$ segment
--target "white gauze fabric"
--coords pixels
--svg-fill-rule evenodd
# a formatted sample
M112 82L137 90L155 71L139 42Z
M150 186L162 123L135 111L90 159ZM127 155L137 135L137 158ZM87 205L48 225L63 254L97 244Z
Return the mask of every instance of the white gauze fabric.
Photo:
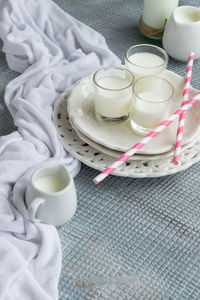
M74 177L80 169L80 164L64 150L58 139L51 119L54 101L66 87L98 68L105 65L119 64L119 60L108 48L103 37L98 33L75 19L63 11L52 2L48 0L0 0L0 37L3 41L3 50L10 68L22 74L8 84L5 94L5 102L12 115L18 130L9 135L0 137L0 257L0 300L21 299L58 299L58 283L61 267L61 250L60 243L56 229L50 225L39 223L32 223L28 216L24 200L25 189L32 173L37 168L46 164L64 163Z

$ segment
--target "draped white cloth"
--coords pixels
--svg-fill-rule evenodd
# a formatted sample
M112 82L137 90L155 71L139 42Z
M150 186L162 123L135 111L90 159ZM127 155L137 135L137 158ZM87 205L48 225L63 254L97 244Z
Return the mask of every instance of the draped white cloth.
M58 299L58 282L61 266L61 250L59 238L56 229L50 225L32 223L29 219L24 202L24 193L31 174L34 170L43 165L53 163L65 163L72 175L77 175L81 165L70 155L65 151L57 138L56 132L51 119L54 101L65 88L77 80L93 71L101 66L118 64L119 60L108 48L103 37L98 33L75 19L60 9L52 2L48 0L0 0L0 37L3 41L3 47L9 67L22 74L8 84L5 94L5 102L12 115L18 130L9 135L0 137L0 165L1 169L0 176L0 300L21 299Z

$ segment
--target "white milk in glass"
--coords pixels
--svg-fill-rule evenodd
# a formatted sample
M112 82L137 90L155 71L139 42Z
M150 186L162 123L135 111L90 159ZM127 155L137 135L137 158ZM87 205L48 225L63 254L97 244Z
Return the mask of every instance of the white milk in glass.
M98 81L98 85L104 88L97 88L97 92L94 98L95 112L101 116L109 118L117 118L129 114L132 97L132 92L131 87L125 88L130 85L130 81L120 77L114 76L101 77Z
M126 60L126 66L133 74L135 78L136 79L141 78L139 77L146 76L160 74L165 68L164 64L164 60L162 58L155 54L146 52L139 52L134 54L133 54L128 57L128 60Z
M158 126L168 115L170 110L169 103L162 102L163 98L159 95L156 93L152 92L148 91L150 92L142 92L137 95L139 96L136 100L134 104L133 111L133 118L136 123L140 126L147 128L152 129ZM145 99L152 102L143 101L142 102L140 98Z
M171 111L171 108L174 90L172 85L166 80L159 77L150 76L148 77L143 77L139 79L134 83L133 90L133 104L132 109L131 124L134 131L140 135L144 135L151 131L151 130L155 128L168 117Z

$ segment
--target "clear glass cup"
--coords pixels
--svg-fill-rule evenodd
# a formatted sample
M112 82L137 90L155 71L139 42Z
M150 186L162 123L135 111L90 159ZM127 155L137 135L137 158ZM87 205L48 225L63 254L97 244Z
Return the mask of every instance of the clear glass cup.
M166 68L168 63L168 58L169 60L167 53L161 48L153 45L145 44L141 44L133 46L126 50L125 55L125 65L133 74L135 78L135 80L141 77L161 74Z
M171 83L164 79L160 77L150 76L146 76L148 77L143 77L135 81L133 85L133 98L131 118L131 125L136 134L143 136L154 130L162 122L170 115L173 101L174 89Z
M94 107L96 119L103 122L110 124L114 124L124 122L129 118L130 114L132 99L132 86L134 81L134 77L131 72L127 69L123 67L112 66L110 67L106 67L96 71L93 77L93 81L95 86L94 101Z

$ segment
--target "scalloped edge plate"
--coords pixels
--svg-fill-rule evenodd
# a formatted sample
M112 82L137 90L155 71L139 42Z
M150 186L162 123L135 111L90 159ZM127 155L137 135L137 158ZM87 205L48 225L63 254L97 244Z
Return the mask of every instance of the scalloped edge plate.
M101 171L108 167L113 161L113 157L105 154L101 152L97 155L97 150L81 140L71 126L69 119L67 115L67 100L70 93L71 87L68 87L64 92L56 101L54 107L53 118L53 122L57 130L58 137L61 142L66 150L74 157L88 166L94 169ZM113 175L125 177L142 178L150 177L148 178L159 177L174 174L181 171L185 170L200 160L200 140L197 139L191 143L193 144L188 144L187 148L183 149L179 165L174 165L172 161L171 156L163 159L157 159L149 161L146 159L141 160L129 161L124 164L118 169L113 173Z

